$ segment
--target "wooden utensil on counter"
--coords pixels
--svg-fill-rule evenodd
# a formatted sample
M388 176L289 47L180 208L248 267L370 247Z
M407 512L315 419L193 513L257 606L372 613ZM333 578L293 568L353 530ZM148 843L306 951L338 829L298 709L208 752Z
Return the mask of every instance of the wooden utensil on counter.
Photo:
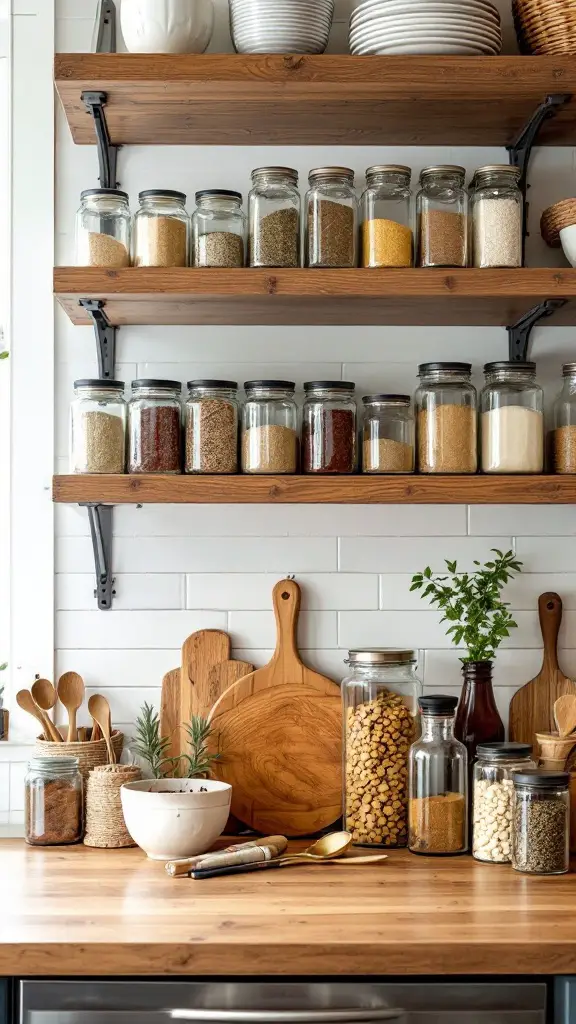
M540 622L544 645L543 665L538 675L515 693L510 705L510 740L528 743L534 746L536 733L552 733L555 727L553 712L554 704L558 697L568 694L576 694L576 683L562 674L559 667L557 652L557 642L562 616L562 601L558 594L549 592L541 595L538 602Z
M30 714L38 720L42 727L43 733L46 740L51 740L51 736L45 722L44 716L42 711L36 704L29 690L23 689L16 694L16 700L19 707Z
M85 686L82 678L77 672L67 672L62 675L58 683L58 697L60 701L66 709L68 716L69 722L67 742L77 742L77 737L76 716L77 712L84 702L85 696Z
M37 706L41 710L45 733L53 742L62 743L62 738L58 730L50 718L47 712L53 709L57 701L58 697L56 690L52 683L46 679L38 679L32 684L31 691L32 697Z
M282 580L274 587L273 598L278 636L275 654L268 665L251 673L230 686L215 704L210 714L215 748L222 756L213 765L213 775L232 785L232 813L260 833L279 833L291 836L307 834L329 826L340 817L342 809L341 724L340 689L334 682L305 666L299 656L296 644L296 632L301 590L293 580Z
M565 694L557 699L554 704L554 718L558 731L559 737L563 738L569 736L576 728L576 695L572 694Z
M93 719L99 726L106 743L110 765L116 763L116 757L111 740L111 730L112 732L110 707L106 698L102 695L94 694L90 698L88 704L88 709L90 714Z

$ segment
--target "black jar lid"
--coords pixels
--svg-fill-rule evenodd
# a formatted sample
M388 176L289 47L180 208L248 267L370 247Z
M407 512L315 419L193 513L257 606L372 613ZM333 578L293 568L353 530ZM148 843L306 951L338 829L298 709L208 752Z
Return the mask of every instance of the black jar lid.
M320 380L318 381L309 381L304 383L303 387L305 392L319 390L334 390L347 391L354 390L356 386L353 382L338 380L340 381Z
M516 772L511 775L515 786L524 787L528 787L543 790L567 789L570 781L570 773L562 771L547 771L539 769L536 769L523 772Z
M156 197L161 198L172 198L185 203L187 198L186 194L180 191L167 189L150 189L139 192L139 200Z
M103 379L79 379L74 382L74 388L93 388L101 390L117 390L125 388L125 382L117 380Z
M252 380L244 382L244 390L250 390L260 388L271 390L290 390L294 391L296 386L295 382L283 380L264 379L260 380Z
M105 196L113 197L113 196L124 199L128 202L129 196L125 191L111 188L94 188L90 189L84 190L81 193L81 199L98 196L107 197Z
M213 379L195 379L187 382L187 389L193 389L199 387L211 388L238 389L238 384L236 381Z
M532 752L532 746L529 744L510 741L505 742L497 742L481 744L477 745L477 755L479 759L501 760L515 758L519 759L530 756Z
M141 388L153 388L176 389L180 391L182 387L182 385L180 381L165 379L159 379L146 378L142 379L133 380L131 384L132 389L135 390Z
M458 698L450 695L431 695L429 696L423 696L418 698L419 707L424 713L432 715L442 715L453 714L458 703Z
M419 375L435 371L450 371L466 373L471 373L472 369L472 363L447 361L443 362L427 362L419 365L418 370Z
M377 394L375 395L370 395L362 397L362 402L365 404L369 404L375 402L384 402L395 403L405 405L410 405L412 396L399 394Z
M234 190L218 189L206 189L195 192L195 200L196 204L202 197L227 198L233 198L242 201L242 194Z
M536 363L531 361L494 361L484 365L484 373L487 374L504 370L510 372L525 372L536 373Z

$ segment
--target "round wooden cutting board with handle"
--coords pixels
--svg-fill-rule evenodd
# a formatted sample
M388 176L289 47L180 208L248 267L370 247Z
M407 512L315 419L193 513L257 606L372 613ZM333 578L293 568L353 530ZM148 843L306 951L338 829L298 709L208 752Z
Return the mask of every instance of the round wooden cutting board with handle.
M301 660L296 646L296 633L301 591L293 580L282 580L274 587L273 599L277 628L277 646L273 657L268 665L251 673L229 687L214 705L210 716L215 747L222 758L214 766L213 775L232 785L232 812L250 827L265 834L304 835L329 826L342 814L342 726L340 689L333 681L305 666Z

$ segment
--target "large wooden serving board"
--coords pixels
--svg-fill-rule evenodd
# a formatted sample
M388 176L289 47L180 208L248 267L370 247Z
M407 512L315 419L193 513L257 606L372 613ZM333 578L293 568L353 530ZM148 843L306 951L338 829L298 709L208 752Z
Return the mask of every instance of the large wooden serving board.
M221 756L214 769L215 776L232 785L232 812L243 822L260 832L271 834L276 832L290 836L304 835L329 826L340 817L342 805L342 773L341 752L342 734L340 689L333 681L305 666L301 660L296 646L296 632L301 590L293 580L282 580L274 587L273 598L277 629L277 645L273 658L268 665L251 673L229 687L214 705L210 715L215 747Z

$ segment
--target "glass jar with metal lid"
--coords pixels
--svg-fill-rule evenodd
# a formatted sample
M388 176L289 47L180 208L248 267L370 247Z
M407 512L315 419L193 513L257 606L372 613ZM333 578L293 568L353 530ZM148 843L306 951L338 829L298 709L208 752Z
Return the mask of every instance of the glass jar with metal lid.
M129 448L128 471L134 473L179 474L182 470L181 417L181 383L173 380L155 379L139 379L132 382L132 394L129 404Z
M39 846L74 844L81 841L83 833L83 783L77 758L55 756L51 757L35 757L29 762L25 782L25 836L27 844Z
M422 684L416 673L416 654L413 650L373 649L350 650L346 664L350 666L350 673L342 680L344 771L344 812L345 828L351 832L355 843L362 845L404 846L407 842L408 756L410 746L418 732L418 700L422 692Z
M412 852L433 855L463 854L468 849L468 760L466 747L454 737L455 712L458 701L456 697L445 695L433 695L419 698L422 734L411 747L409 757L409 847Z
M473 828L472 853L477 860L504 864L511 860L513 787L512 775L516 772L537 768L532 758L532 745L515 742L495 742L484 744L478 744L473 771Z
M518 871L536 874L561 874L569 871L569 833L570 799L569 794L570 772L533 770L518 772L513 775L514 792L512 814L512 867Z
M180 191L153 189L144 191L139 194L140 206L134 218L133 262L135 266L158 267L183 267L189 265L190 219L186 209L186 195Z
M124 397L125 384L121 381L90 379L81 379L74 382L75 397L70 408L70 474L120 474L125 472L127 407Z
M563 381L561 390L554 404L554 427L551 440L550 451L554 472L562 474L576 474L576 362L564 364L562 368Z
M477 469L477 392L471 381L471 364L454 362L421 363L418 371L420 383L415 396L417 423L418 469L422 473L456 474L475 473Z
M298 189L298 172L292 168L276 166L255 168L252 172L252 188L248 197L249 227L248 231L249 253L249 266L256 267L294 268L300 266L300 195Z
M201 379L188 382L188 396L185 409L185 469L187 473L232 474L238 472L238 420L237 381Z
M466 267L468 262L468 195L464 185L465 168L454 165L440 165L422 169L420 177L420 188L416 200L418 265L422 267Z
M361 243L362 247L361 262L363 267L411 267L413 263L413 236L411 218L411 168L401 165L377 165L366 169L366 188L361 198Z
M242 412L242 438L241 447L242 469L243 473L266 474L295 474L298 467L298 411L294 396L296 383L282 380L254 380L245 382L244 386L246 397Z
M245 242L245 218L242 208L242 196L240 192L218 189L197 191L195 196L196 208L192 217L193 252L194 267L243 267L245 260L244 254Z
M306 264L310 267L328 268L333 267L355 267L357 262L358 203L354 188L354 172L348 167L321 167L309 171L309 189L305 198L306 221Z
M499 361L486 364L484 368L486 382L481 394L480 402L481 414L481 466L484 473L542 473L544 464L544 433L543 392L536 379L536 364L532 362Z
M355 472L357 464L357 454L356 403L354 398L355 384L347 381L313 381L304 383L305 400L303 408L302 437L302 469L304 473L347 474Z
M489 165L477 169L470 185L471 195L470 213L472 226L473 254L473 265L479 268L522 267L523 199L519 186L520 168L508 165Z
M415 428L410 395L368 395L362 399L364 407L363 430L363 455L362 468L364 473L414 473L415 447Z
M76 262L78 266L91 266L111 268L122 268L130 265L131 230L132 221L129 206L129 198L127 193L116 189L99 188L86 190L81 193L81 204L76 217Z

